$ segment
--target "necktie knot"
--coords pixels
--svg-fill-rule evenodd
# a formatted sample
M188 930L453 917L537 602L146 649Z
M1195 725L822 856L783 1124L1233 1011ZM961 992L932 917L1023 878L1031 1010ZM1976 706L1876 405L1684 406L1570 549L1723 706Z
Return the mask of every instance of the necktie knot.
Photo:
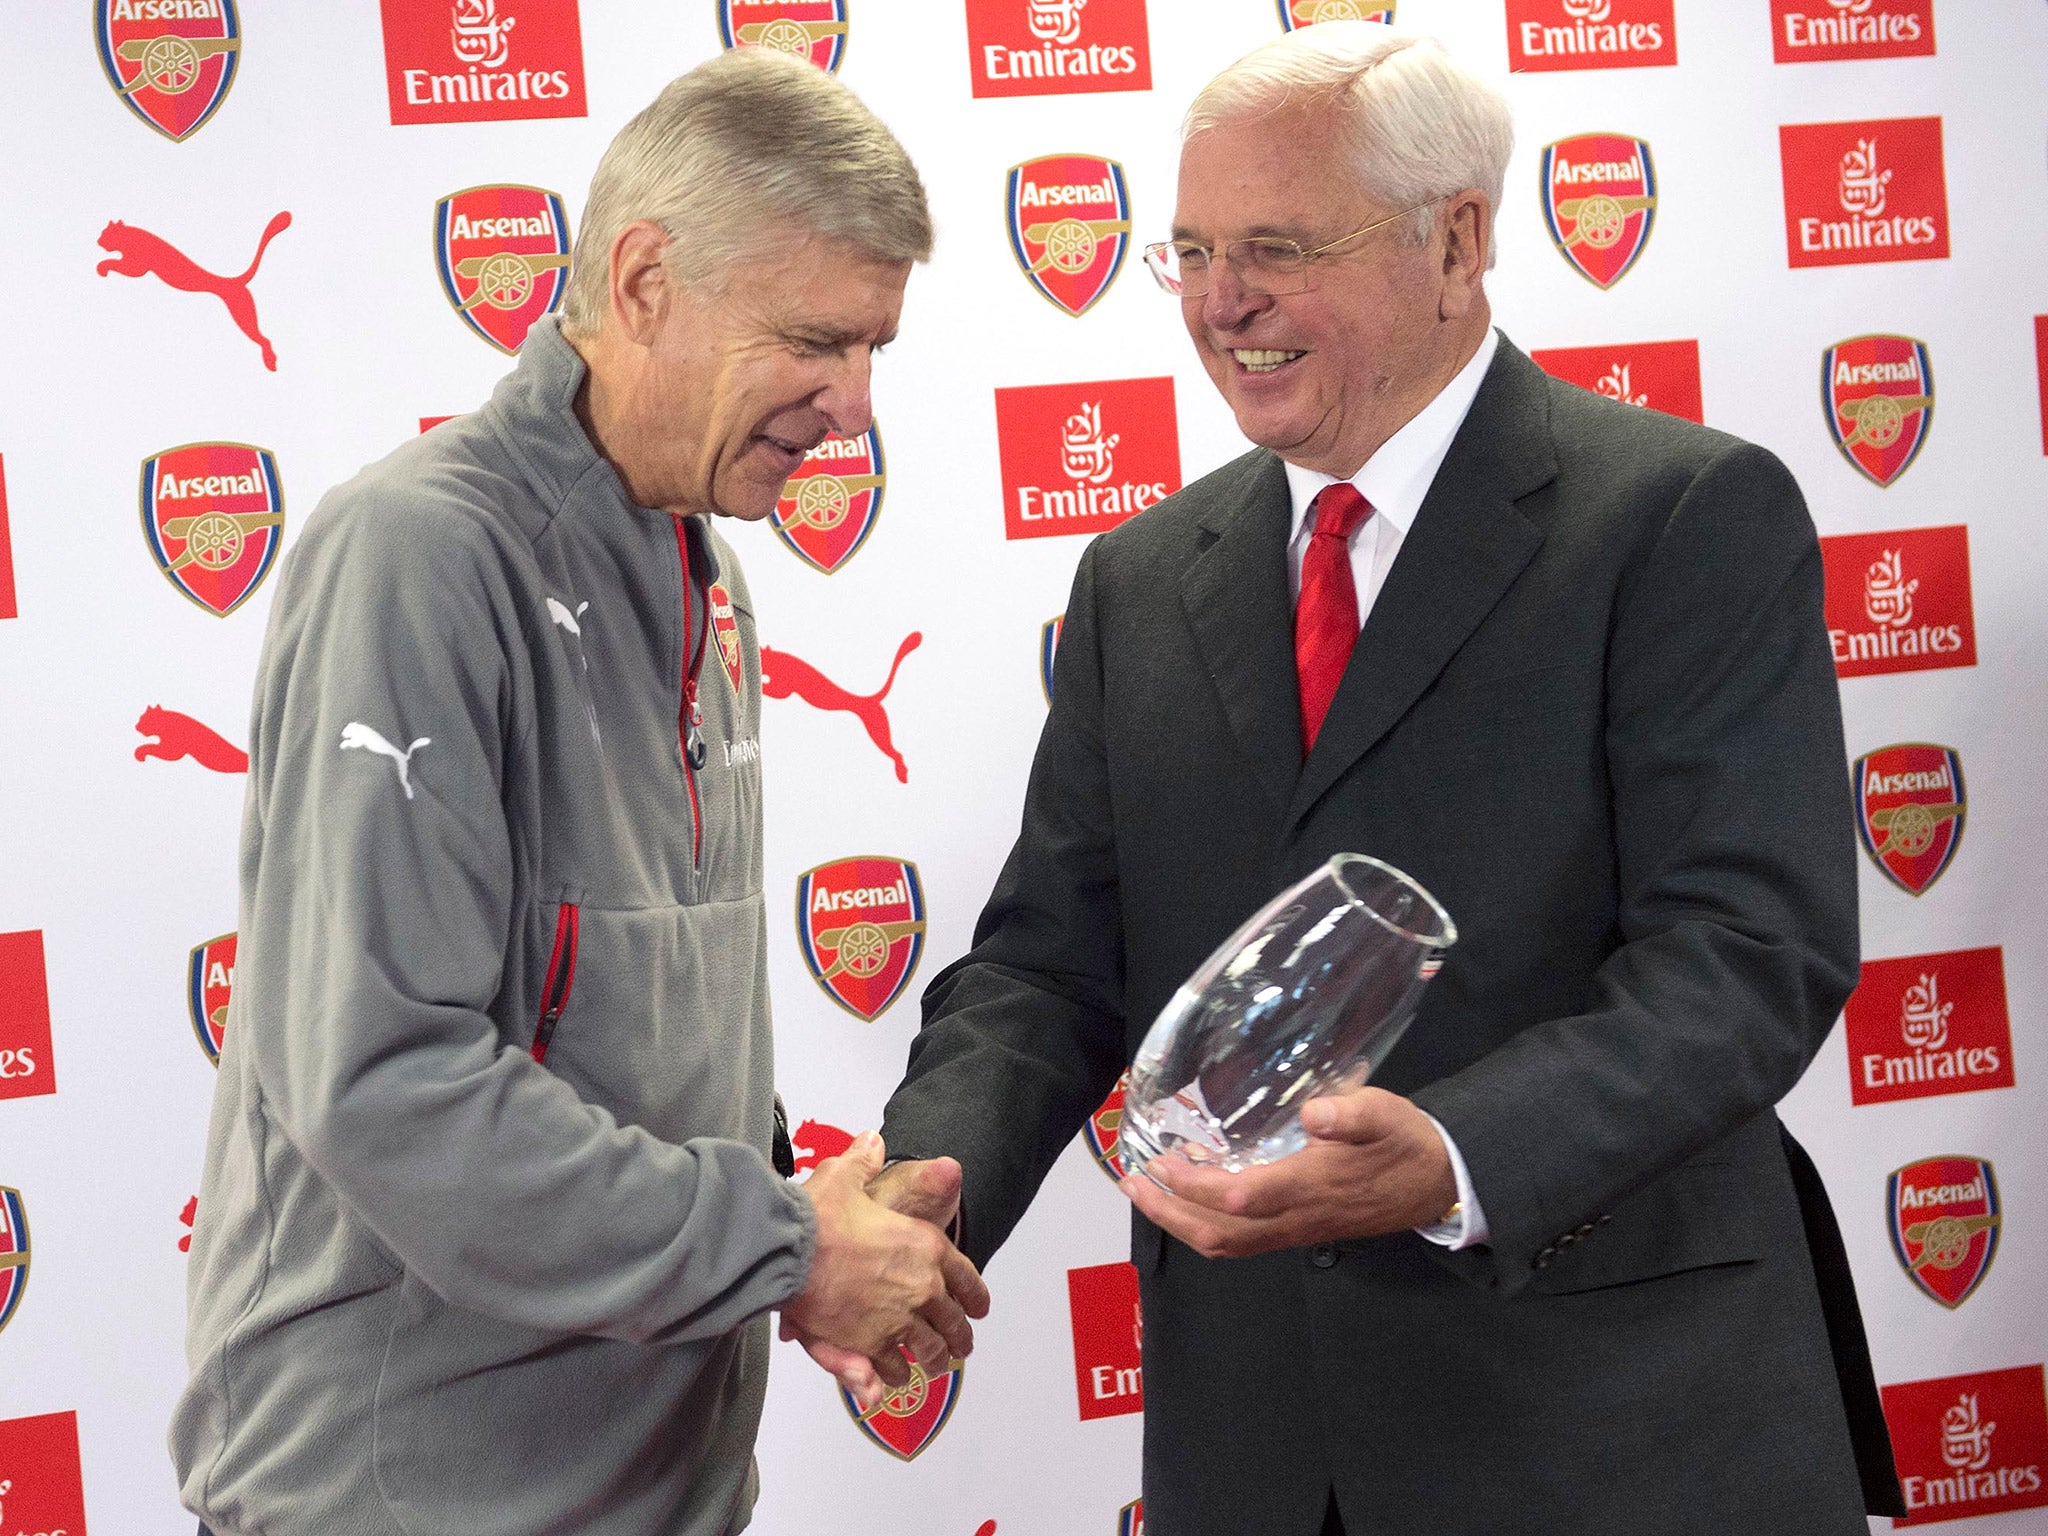
M1373 507L1351 483L1340 481L1324 488L1315 498L1314 507L1316 520L1313 534L1315 538L1329 537L1348 542L1353 533L1372 515Z

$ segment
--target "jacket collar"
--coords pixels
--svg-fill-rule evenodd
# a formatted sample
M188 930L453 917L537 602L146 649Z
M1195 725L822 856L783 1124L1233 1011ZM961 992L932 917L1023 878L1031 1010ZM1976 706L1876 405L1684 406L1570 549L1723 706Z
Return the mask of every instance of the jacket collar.
M500 381L484 410L505 452L512 457L553 517L572 506L590 507L601 517L623 512L637 520L658 519L665 525L671 514L638 506L628 497L621 478L592 443L576 413L574 403L588 371L582 355L561 333L559 316L549 315L536 322L528 333L515 368ZM698 572L707 581L719 576L717 543L705 518L686 519Z

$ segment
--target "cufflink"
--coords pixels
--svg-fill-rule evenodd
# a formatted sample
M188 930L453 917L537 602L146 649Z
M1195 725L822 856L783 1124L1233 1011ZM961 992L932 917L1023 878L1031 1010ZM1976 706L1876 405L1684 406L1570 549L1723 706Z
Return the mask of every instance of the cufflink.
M1433 1225L1437 1227L1442 1227L1461 1223L1464 1209L1462 1200L1454 1200L1450 1206L1436 1221Z

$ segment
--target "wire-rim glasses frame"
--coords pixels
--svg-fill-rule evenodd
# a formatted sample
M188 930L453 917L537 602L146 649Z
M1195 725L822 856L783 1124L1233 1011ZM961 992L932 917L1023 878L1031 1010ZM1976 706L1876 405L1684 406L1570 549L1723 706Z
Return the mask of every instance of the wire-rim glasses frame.
M1309 264L1315 259L1399 219L1445 200L1442 195L1380 218L1359 229L1307 250L1296 241L1282 237L1249 237L1228 242L1220 249L1220 258L1231 265L1246 291L1263 295L1282 295L1307 291ZM1202 297L1209 291L1210 270L1219 256L1217 249L1192 241L1167 241L1150 244L1143 250L1144 263L1161 289L1177 297Z

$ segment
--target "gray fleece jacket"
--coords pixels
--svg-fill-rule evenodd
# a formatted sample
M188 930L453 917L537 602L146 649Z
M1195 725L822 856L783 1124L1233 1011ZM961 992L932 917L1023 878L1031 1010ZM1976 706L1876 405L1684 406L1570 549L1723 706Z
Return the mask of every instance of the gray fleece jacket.
M727 1536L749 1521L771 1308L802 1288L816 1235L810 1204L771 1170L772 1060L766 987L758 748L759 656L749 596L736 561L707 524L633 506L572 415L582 361L547 321L484 408L414 440L324 498L283 567L258 670L242 853L238 970L190 1256L187 1385L169 1434L185 1503L222 1536L657 1536ZM690 661L699 645L700 766L686 747Z

